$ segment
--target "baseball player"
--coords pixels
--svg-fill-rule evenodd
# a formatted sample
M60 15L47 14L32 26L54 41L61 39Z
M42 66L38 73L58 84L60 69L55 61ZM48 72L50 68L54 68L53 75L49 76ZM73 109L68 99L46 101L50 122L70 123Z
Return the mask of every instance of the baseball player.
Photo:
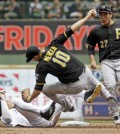
M116 78L119 82L120 80L120 23L112 19L112 12L111 7L110 7L107 5L101 5L97 8L97 12L98 12L101 24L95 27L90 33L88 37L86 42L88 47L88 51L90 58L91 63L91 67L92 69L96 69L96 63L94 55L95 53L95 48L96 44L98 44L99 50L99 60L101 64L101 68L105 85L108 90L114 99L116 109L115 110L113 106L113 110L110 109L110 113L112 116L116 124L120 122L119 112L117 111L118 107L115 90L116 84ZM113 113L114 110L114 115Z
M87 90L89 86L89 88L92 92L92 94L87 98L87 102L93 102L97 95L100 93L104 96L106 100L107 100L113 114L117 111L116 105L114 105L114 101L110 94L103 84L95 78L92 74L91 70L87 67L80 61L70 52L63 46L65 42L75 31L79 29L81 25L85 23L86 21L95 16L95 9L91 9L88 13L84 18L78 21L72 25L65 31L52 40L52 42L46 47L42 49L37 48L39 47L33 46L29 47L26 51L26 61L27 63L31 61L31 60L39 62L38 63L36 67L36 84L33 92L31 96L30 91L30 89L24 90L22 97L24 101L29 102L30 102L40 94L41 92L56 102L62 105L62 111L67 112L65 111L70 111L71 113L75 109L73 104L72 104L67 96L67 94L77 94L81 92L81 91L85 89ZM45 84L45 79L48 73L52 74L58 78L60 82L54 84L50 84L50 85ZM113 108L112 106L114 106L114 110Z
M4 96L1 92L0 94L0 112L1 120L6 127L14 127L18 126L25 127L54 127L57 122L61 113L61 105L58 104L54 102L52 102L52 104L44 108L41 108L26 102L22 101L22 99L19 99L17 98L12 101L14 102L6 101ZM51 120L48 119L52 118L51 119Z

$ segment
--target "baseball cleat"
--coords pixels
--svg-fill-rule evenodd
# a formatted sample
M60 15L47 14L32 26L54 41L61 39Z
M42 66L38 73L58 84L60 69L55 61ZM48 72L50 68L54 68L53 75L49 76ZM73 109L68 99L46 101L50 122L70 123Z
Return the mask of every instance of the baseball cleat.
M118 116L116 116L113 118L114 120L115 125L120 125L120 117Z
M55 104L57 103L53 102L52 103L44 112L40 112L40 115L47 120L49 120L52 116L55 110Z
M101 85L97 85L94 90L93 93L87 100L88 103L92 103L99 94L100 94L101 90Z
M77 109L73 106L72 106L69 112L72 112L76 110Z

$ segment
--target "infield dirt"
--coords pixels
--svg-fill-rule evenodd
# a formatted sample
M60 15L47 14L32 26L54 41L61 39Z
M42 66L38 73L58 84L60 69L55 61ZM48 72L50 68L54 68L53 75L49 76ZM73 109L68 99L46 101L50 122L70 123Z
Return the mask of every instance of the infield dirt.
M91 124L89 127L62 127L57 126L52 128L19 128L21 127L15 128L5 128L5 127L1 125L0 128L0 134L120 134L120 124L119 126L115 126L113 123L109 122L100 122L94 123L96 122L92 123Z

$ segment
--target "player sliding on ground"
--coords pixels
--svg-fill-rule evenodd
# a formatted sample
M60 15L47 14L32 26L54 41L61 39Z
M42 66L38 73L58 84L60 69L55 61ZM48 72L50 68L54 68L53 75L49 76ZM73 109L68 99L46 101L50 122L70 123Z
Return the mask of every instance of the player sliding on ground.
M14 99L13 102L5 100L5 96L3 91L0 91L0 115L2 123L7 127L18 127L16 126L23 127L51 127L55 126L58 121L59 117L61 113L61 105L57 104L58 103L53 102L48 106L42 107L38 107L29 103L22 101L22 99L18 98Z
M107 101L112 112L111 111L111 116L114 117L117 110L118 110L115 104L115 100L111 97L110 93L106 89L104 85L93 76L91 70L80 61L69 51L64 47L64 44L71 35L76 31L88 20L93 17L95 17L95 9L91 9L88 13L84 18L78 21L72 25L65 31L52 40L50 44L46 47L41 49L35 46L33 46L29 47L26 51L26 61L27 63L31 61L31 60L36 61L38 62L35 73L36 75L36 84L34 90L32 94L30 94L29 89L24 90L22 97L24 101L29 102L30 102L40 94L41 92L56 102L62 105L62 109L64 112L71 111L71 112L75 110L74 105L72 104L67 96L67 94L77 94L81 92L83 90L88 90L88 86L89 87L91 94L87 99L87 102L93 102L97 95L101 93L101 94ZM52 84L49 85L45 84L45 79L48 73L52 74L58 78L60 82ZM116 124L120 124L120 120L119 118L117 122L115 122Z

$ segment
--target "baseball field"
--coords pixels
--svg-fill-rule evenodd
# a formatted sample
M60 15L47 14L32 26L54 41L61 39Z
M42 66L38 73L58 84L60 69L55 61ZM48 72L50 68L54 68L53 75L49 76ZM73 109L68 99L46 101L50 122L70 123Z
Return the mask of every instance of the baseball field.
M78 126L70 127L71 126L67 127L59 127L59 122L56 127L50 128L20 128L22 127L14 128L4 128L4 127L2 124L0 127L0 134L28 134L119 134L120 132L120 126L115 126L111 121L107 121L101 120L103 121L97 120L93 121L88 121L90 124L90 126L84 127L79 126L78 128Z

